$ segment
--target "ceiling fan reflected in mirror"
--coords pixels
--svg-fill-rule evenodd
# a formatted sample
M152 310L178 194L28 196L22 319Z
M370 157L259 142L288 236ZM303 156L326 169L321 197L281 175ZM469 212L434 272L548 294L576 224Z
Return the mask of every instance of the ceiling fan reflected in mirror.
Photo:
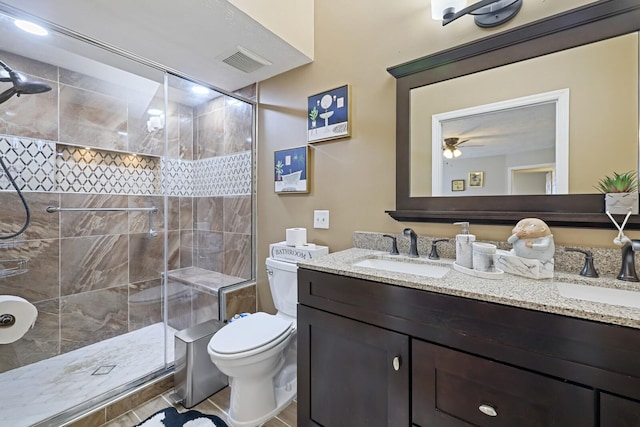
M445 138L442 149L443 151L443 156L448 159L456 158L462 156L462 151L457 146L469 140L460 140L460 138L454 137L450 138Z

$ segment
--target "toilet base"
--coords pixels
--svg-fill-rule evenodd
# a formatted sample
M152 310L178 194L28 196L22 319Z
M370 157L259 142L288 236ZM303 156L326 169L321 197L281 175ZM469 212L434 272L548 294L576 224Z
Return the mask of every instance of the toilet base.
M275 408L267 414L255 419L247 421L248 420L240 421L236 420L230 415L226 418L231 427L256 427L275 417L279 413L287 407L295 398L297 394L297 378L294 378L293 380L282 387L275 387L274 390L276 402Z

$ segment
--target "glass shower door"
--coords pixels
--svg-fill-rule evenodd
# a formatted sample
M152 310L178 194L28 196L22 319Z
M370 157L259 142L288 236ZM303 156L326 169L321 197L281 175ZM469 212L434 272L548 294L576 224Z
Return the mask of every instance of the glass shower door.
M48 92L12 97L0 105L0 153L26 200L32 220L19 237L0 241L0 280L0 294L22 298L37 308L38 314L34 327L18 340L0 345L0 384L7 393L0 408L0 426L58 425L68 418L164 372L172 362L170 335L165 332L162 275L167 259L176 258L165 246L165 238L175 220L175 212L167 210L166 195L162 187L162 168L166 153L166 109L164 72L53 31L45 38L23 33L13 25L13 17L1 15L0 59L23 75L52 87ZM20 229L27 215L5 172L0 177L0 235ZM11 260L23 260L20 269L13 269Z

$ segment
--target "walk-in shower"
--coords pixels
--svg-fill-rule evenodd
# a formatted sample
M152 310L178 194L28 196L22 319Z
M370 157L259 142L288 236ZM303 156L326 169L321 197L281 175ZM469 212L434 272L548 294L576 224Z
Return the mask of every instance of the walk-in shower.
M0 241L0 294L25 298L39 310L35 326L15 342L0 345L0 386L5 391L0 411L0 426L58 426L139 386L171 373L175 331L212 319L226 319L237 312L255 311L254 136L254 90L253 86L231 95L148 62L55 27L44 38L23 33L13 25L12 9L0 13L0 92L0 129L0 157L7 166L0 173L0 236L20 230L17 236ZM12 175L30 210L30 222L24 230L25 209L9 179Z

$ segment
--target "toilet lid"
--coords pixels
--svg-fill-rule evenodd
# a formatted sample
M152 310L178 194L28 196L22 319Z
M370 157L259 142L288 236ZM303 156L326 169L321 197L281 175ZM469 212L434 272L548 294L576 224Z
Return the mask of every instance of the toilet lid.
M208 347L216 353L227 354L239 353L251 350L265 345L277 339L290 330L292 322L266 313L259 312L243 318L238 319L220 329L211 339Z

